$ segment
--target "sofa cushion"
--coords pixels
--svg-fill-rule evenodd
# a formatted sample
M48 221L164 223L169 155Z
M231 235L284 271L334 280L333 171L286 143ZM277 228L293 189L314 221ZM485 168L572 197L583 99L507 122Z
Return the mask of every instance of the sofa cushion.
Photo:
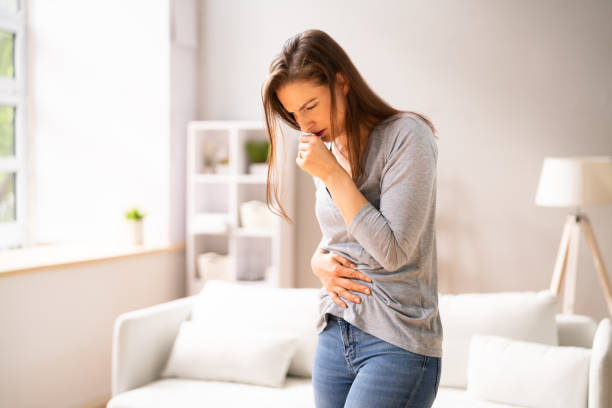
M208 280L196 298L190 319L214 327L218 330L239 324L243 330L269 330L282 329L294 332L299 338L296 351L289 366L288 375L311 377L317 341L316 323L318 318L318 288L280 288L253 286L248 284L226 281Z
M555 316L557 311L556 296L547 290L536 292L520 292L445 294L439 295L439 310L443 328L443 361L440 385L461 388L467 387L467 367L469 347L471 336L475 334L484 334L497 335L515 339L553 345L557 345L558 341Z
M296 351L297 337L294 333L274 330L258 331L245 331L238 325L220 330L214 327L198 324L192 321L183 321L167 362L161 373L161 377L174 377L218 381L231 381L273 387L279 387L283 385L291 359Z
M446 387L438 387L437 395L432 408L518 408L516 407L523 408L516 405L512 405L483 400L474 398L469 395L464 388Z
M471 340L469 353L467 393L474 398L537 408L587 408L588 376L591 350L587 348L553 346L536 343L520 341L498 336L482 335L475 334Z
M169 378L153 382L141 387L120 394L112 398L105 408L147 408L158 407L187 408L206 408L221 407L225 408L264 407L277 407L310 408L314 407L314 400L310 378L304 378L288 376L282 388L273 388L247 384L228 382L207 381Z

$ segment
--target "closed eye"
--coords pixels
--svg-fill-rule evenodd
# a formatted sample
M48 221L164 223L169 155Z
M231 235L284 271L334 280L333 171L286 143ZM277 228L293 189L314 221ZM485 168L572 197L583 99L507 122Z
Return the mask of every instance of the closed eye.
M318 103L310 107L305 108L308 110L311 110L318 106ZM293 113L288 113L294 118L295 120L295 114Z

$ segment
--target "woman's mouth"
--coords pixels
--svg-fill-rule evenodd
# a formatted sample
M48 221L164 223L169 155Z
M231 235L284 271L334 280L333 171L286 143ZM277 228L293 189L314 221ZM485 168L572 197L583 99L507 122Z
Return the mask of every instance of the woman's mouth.
M324 128L323 130L322 130L318 132L314 132L316 136L317 135L318 137L322 136L322 135L325 130Z

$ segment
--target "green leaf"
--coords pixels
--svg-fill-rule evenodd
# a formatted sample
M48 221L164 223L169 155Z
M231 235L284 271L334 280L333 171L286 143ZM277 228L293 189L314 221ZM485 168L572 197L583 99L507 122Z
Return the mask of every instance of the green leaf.
M139 220L143 219L146 214L140 212L137 208L138 207L134 207L126 211L125 217L129 220Z
M247 154L252 163L264 163L268 161L269 153L269 141L248 140L245 144Z

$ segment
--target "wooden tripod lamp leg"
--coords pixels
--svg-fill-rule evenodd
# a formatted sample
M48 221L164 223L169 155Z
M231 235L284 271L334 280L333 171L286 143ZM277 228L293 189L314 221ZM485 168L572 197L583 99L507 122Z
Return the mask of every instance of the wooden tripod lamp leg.
M580 239L580 221L574 218L570 225L570 234L567 259L567 278L565 281L565 288L563 308L563 314L574 314L577 275L578 259Z
M571 226L573 222L573 216L568 215L563 229L562 236L556 260L552 279L550 289L555 295L559 296L561 287L565 273L567 257Z
M581 223L585 233L585 237L589 246L600 280L610 315L612 317L612 289L609 278L606 271L603 259L599 250L598 246L589 218L585 215L580 215L583 220Z

